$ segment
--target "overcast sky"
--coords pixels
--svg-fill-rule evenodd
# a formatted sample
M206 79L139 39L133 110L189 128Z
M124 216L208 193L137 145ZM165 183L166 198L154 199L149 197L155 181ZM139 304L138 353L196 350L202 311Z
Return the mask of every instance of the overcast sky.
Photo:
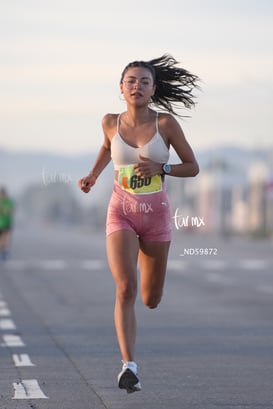
M196 150L226 143L252 147L273 145L273 113L273 2L269 0L166 0L129 2L124 0L93 1L87 0L0 0L0 148L74 154L87 153L99 147L102 141L101 118L106 112L122 112L126 107L120 99L119 86L120 73L128 62L138 59L148 60L169 52L186 68L202 78L202 92L197 92L198 102L190 117L180 122L189 141Z

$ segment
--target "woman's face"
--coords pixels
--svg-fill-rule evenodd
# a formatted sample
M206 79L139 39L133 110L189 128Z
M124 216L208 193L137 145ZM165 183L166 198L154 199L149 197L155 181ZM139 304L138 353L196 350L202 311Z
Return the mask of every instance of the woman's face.
M147 68L141 67L130 67L125 73L122 81L120 85L120 89L127 103L133 103L138 105L147 104L150 102L150 98L154 95L155 87L152 74Z

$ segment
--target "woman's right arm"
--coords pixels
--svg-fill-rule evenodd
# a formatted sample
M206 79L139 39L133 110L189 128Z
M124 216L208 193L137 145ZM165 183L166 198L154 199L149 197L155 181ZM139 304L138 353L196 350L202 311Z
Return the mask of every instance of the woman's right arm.
M89 174L78 181L78 186L83 192L88 193L93 185L95 184L98 177L111 160L111 147L110 140L108 136L107 127L107 114L103 120L102 124L104 132L104 142L100 149L95 162Z

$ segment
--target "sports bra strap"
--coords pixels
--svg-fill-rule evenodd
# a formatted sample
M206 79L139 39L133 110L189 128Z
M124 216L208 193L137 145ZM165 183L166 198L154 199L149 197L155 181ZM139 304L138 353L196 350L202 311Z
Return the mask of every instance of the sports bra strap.
M117 134L119 134L119 127L120 113L117 117Z

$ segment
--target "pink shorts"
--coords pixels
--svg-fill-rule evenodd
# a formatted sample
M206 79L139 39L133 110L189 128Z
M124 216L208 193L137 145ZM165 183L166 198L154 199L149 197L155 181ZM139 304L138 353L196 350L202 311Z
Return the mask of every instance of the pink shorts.
M162 191L150 194L138 195L124 191L120 186L117 181L115 181L112 195L109 204L106 223L106 236L118 230L127 230L135 232L140 239L146 241L155 241L159 242L171 240L171 216L169 203L166 191L164 185Z

